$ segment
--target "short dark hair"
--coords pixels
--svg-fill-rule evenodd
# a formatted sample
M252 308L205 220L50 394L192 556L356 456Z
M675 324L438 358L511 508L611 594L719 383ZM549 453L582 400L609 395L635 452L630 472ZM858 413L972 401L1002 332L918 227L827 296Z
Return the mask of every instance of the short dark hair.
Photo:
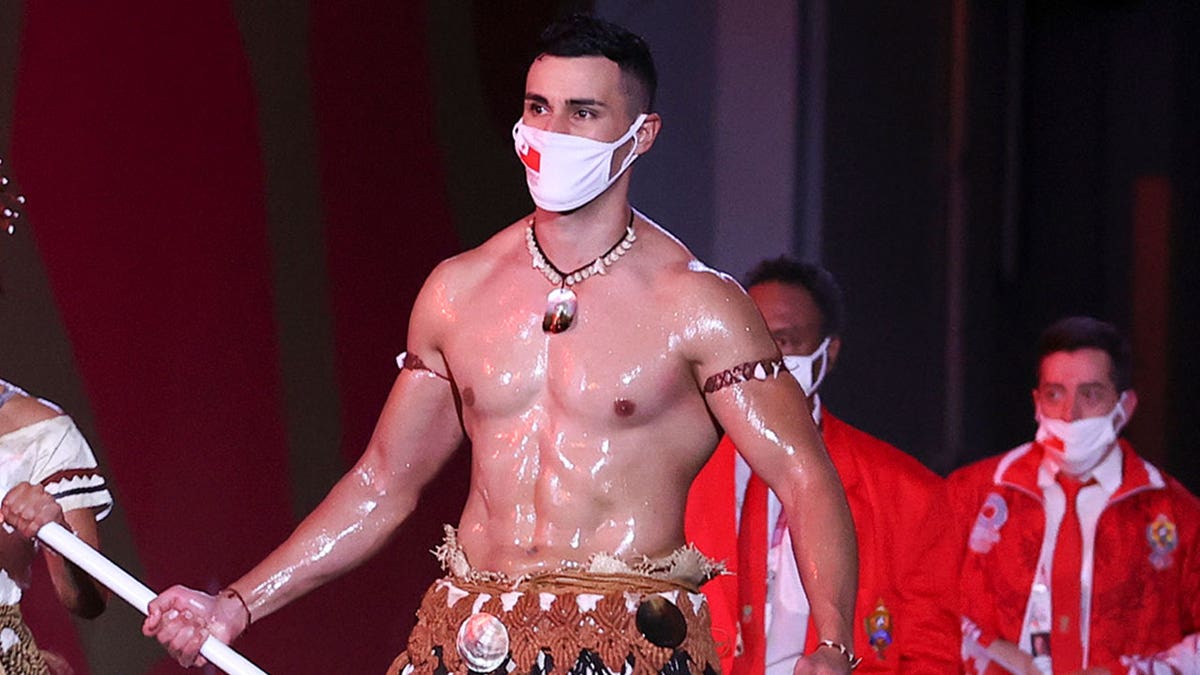
M631 97L643 113L653 110L657 86L657 75L649 47L642 38L621 26L586 14L573 14L548 25L541 34L538 47L537 56L546 55L564 57L603 56L616 63L624 76L632 78L641 91L631 92Z
M840 337L843 326L845 309L842 291L832 273L818 264L798 261L787 256L782 256L777 258L765 260L752 269L745 281L747 288L770 282L777 282L802 287L811 294L821 313L822 336Z
M1129 340L1112 324L1087 316L1071 316L1060 319L1047 328L1040 336L1037 347L1036 381L1040 381L1042 361L1051 354L1058 352L1071 352L1087 348L1101 349L1109 355L1112 365L1111 378L1119 393L1132 388L1132 352Z

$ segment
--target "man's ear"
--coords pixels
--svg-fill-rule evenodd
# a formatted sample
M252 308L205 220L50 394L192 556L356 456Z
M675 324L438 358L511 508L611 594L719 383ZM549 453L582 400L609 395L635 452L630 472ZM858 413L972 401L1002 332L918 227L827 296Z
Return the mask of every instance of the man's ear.
M1137 395L1135 390L1131 388L1122 393L1124 397L1120 405L1121 405L1124 411L1127 424L1132 417L1137 407L1138 401Z
M827 349L827 358L828 362L827 369L827 375L832 372L837 361L840 350L841 342L839 336L832 336Z
M636 151L639 155L643 155L647 153L653 145L662 125L662 121L661 116L657 113L649 113L638 130L635 135L637 142Z

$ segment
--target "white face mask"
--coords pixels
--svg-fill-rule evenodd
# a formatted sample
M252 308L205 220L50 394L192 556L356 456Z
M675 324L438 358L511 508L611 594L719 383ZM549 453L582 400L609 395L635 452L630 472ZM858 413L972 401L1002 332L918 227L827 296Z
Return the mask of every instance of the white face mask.
M1107 415L1081 419L1070 422L1043 416L1039 410L1036 416L1039 425L1035 438L1067 474L1079 476L1093 469L1104 457L1108 449L1116 442L1118 434L1128 421L1123 405L1126 396L1123 392L1114 408Z
M606 190L630 165L638 156L636 141L616 171L609 176L615 151L633 138L648 115L640 114L624 135L610 143L528 127L520 119L513 127L514 147L526 170L527 184L535 204L544 210L560 212L576 209L588 203Z
M831 337L826 337L814 352L809 355L784 355L783 359L785 366L801 386L806 396L811 396L818 388L826 375L828 364L827 351L831 341ZM813 365L820 358L819 369L814 379L813 372Z

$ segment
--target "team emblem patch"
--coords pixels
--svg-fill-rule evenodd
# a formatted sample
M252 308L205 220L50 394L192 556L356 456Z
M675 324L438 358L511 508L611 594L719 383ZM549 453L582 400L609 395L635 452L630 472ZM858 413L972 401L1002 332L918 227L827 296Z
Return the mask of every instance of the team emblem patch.
M865 618L865 625L869 643L880 659L885 659L885 649L892 644L893 640L892 616L880 598L873 612Z
M1177 530L1176 525L1164 514L1160 514L1147 526L1146 533L1147 541L1151 551L1149 558L1152 565L1158 570L1163 570L1171 566L1173 561L1172 553L1178 547Z
M969 537L969 547L974 553L987 554L1000 539L999 531L1008 519L1008 510L1006 502L998 492L991 492L987 496L978 514Z

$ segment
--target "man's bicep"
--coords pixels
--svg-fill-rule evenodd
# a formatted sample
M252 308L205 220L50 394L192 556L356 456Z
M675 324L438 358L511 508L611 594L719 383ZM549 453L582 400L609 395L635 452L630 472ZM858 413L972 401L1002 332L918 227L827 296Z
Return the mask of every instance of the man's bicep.
M404 370L433 374L448 380L452 375L443 353L446 316L454 314L448 306L445 289L452 275L443 263L429 276L415 300L409 319L405 351L398 365Z
M783 369L782 373L762 379L753 378L723 387L706 395L708 407L754 472L763 477L773 489L776 482L795 469L803 469L808 462L816 460L825 463L829 461L807 408L807 402L798 385Z
M780 470L791 468L813 456L813 451L823 447L807 412L807 402L802 391L785 367L779 351L754 303L733 281L720 277L702 277L693 312L704 319L698 321L688 346L695 379L710 411L753 469L771 482Z
M780 359L780 353L761 315L749 297L734 282L713 277L702 277L703 282L687 313L692 315L692 325L681 332L687 336L687 355L692 365L698 383L707 393L748 379L763 379L755 367Z
M398 374L365 453L359 463L359 468L398 488L418 490L431 479L461 444L464 436L450 382L439 375L426 371L414 371L406 368Z

